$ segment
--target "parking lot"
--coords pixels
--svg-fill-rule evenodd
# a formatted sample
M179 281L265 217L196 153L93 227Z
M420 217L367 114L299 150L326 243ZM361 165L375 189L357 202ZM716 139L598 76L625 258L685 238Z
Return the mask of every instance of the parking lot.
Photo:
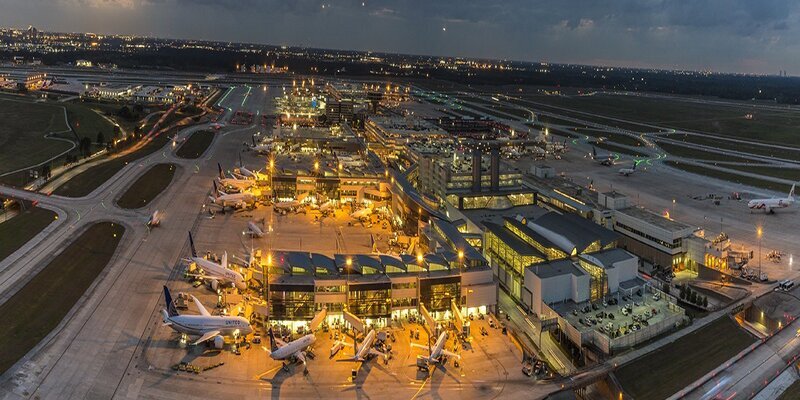
M581 332L596 330L611 338L621 337L638 331L645 327L656 324L668 318L679 314L669 306L668 301L662 297L656 298L653 294L647 293L638 294L635 292L629 296L619 295L616 304L602 303L563 304L558 307L553 307L573 326Z

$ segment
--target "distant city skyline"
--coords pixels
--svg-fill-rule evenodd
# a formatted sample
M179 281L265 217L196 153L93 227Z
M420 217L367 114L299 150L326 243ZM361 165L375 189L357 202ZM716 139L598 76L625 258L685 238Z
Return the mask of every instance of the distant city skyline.
M748 1L744 0L692 2L661 0L590 1L582 0L555 2L514 0L501 3L463 0L418 1L218 0L4 0L0 26L24 28L30 25L48 31L127 34L185 39L196 39L441 56L451 56L647 68L709 70L721 72L777 74L782 70L793 76L800 72L800 46L795 38L800 37L800 4L785 0Z

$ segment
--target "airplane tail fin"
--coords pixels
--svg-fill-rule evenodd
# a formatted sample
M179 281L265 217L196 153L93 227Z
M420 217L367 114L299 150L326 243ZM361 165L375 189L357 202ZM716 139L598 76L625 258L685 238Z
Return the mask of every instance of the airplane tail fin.
M222 267L227 269L228 267L228 259L227 252L226 250L223 254L221 262Z
M789 199L793 199L795 190L795 184L793 184L790 190L788 197Z
M197 257L197 254L195 246L193 242L193 238L191 232L189 232L189 236L190 246L192 257Z
M274 333L272 328L271 327L268 331L269 335L271 352L275 352L278 348L277 343L275 339Z
M165 286L163 286L166 304L166 316L171 317L178 316L179 314L175 306L170 293L169 289Z
M218 167L219 175L220 179L225 179L225 176L220 163L218 163Z
M635 172L637 165L638 167L638 164L635 159L633 165L632 170L634 170Z
M217 188L216 181L212 181L213 185L213 190L212 195L215 201L218 198L219 194L219 189Z
M592 150L593 159L594 158L598 157L597 156L596 149L593 145Z

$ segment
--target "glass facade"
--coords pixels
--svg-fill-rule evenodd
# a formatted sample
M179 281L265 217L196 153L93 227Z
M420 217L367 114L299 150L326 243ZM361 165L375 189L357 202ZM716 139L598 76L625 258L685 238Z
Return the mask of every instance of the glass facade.
M583 259L579 259L580 266L590 274L590 300L593 302L604 298L608 293L608 286L607 275L604 268L599 267L587 262Z
M390 315L391 308L390 283L380 283L378 284L362 284L349 286L348 307L349 312L359 316L368 317L384 317Z
M485 251L493 259L502 261L506 269L510 269L518 276L524 276L524 268L532 264L544 261L542 258L532 255L522 255L518 253L495 235L495 234L488 230L485 235L486 236Z
M546 256L548 261L556 260L565 258L569 255L560 249L553 247L546 247L525 232L510 221L505 221L504 226L518 237L538 250L538 251Z
M420 279L420 300L430 312L439 311L446 311L450 310L451 301L455 300L459 305L460 297L460 277L456 276L437 279Z
M314 294L314 287L310 285L270 285L269 302L269 314L271 318L280 319L306 319L313 318L315 313Z

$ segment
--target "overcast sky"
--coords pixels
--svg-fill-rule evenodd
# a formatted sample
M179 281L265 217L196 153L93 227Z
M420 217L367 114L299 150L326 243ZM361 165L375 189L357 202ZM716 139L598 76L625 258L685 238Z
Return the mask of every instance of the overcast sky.
M789 74L800 74L800 2L791 0L553 0L549 1L527 0L404 0L396 1L238 0L0 0L0 27L27 27L30 23L42 30L130 34L345 49L554 62L775 74L780 70L787 70Z

